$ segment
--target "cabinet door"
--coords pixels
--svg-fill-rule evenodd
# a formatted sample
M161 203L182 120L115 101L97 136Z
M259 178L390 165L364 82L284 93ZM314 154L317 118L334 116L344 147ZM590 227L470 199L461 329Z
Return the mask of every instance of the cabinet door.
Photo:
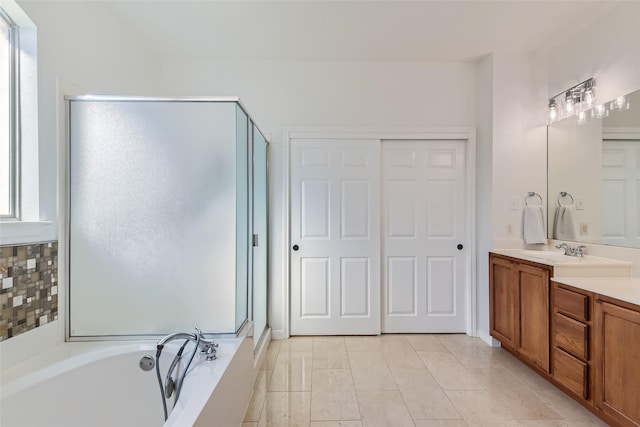
M517 285L516 292L516 298L519 312L516 347L517 352L547 372L549 372L549 273L547 269L521 264L516 264Z
M503 346L514 349L515 347L515 322L516 318L515 313L516 306L515 293L515 282L516 278L514 262L498 257L492 255L490 258L490 325L491 335L502 343Z
M598 342L596 349L596 372L595 405L622 425L629 426L640 426L640 407L638 395L640 388L640 335L640 312L621 307L607 302L598 301L596 305L596 335Z

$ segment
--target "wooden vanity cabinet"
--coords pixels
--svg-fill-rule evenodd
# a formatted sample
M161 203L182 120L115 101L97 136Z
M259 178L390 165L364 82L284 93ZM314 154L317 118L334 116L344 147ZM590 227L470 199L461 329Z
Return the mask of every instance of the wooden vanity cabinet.
M518 354L521 358L545 373L549 373L549 280L552 268L545 265L512 259L507 257L494 254L490 254L490 325L491 335L502 343L503 347Z
M489 260L490 334L501 343L503 348L516 356L610 425L640 427L640 306L567 285L549 281L553 274L553 267L490 252Z
M596 336L595 353L595 390L594 403L597 409L601 411L621 426L640 426L640 306L625 303L603 297L598 297L594 306Z
M591 400L592 381L590 374L592 367L592 353L591 344L592 322L590 310L592 296L588 293L578 291L553 282L551 295L552 303L551 334L551 376L570 393L581 399Z

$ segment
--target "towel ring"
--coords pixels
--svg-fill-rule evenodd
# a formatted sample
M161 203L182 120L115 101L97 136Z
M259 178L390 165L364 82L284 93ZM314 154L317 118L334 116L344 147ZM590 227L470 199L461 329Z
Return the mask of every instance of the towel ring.
M525 201L525 206L529 206L528 203L528 199L531 197L535 197L539 198L540 202L540 206L541 205L543 204L543 200L541 196L537 193L533 192L529 192L525 198L524 203Z
M573 196L570 193L563 191L559 193L558 201L558 205L561 206L569 206L574 204L574 200ZM571 204L569 205L564 205L561 203L561 199L564 197L569 197L571 200Z

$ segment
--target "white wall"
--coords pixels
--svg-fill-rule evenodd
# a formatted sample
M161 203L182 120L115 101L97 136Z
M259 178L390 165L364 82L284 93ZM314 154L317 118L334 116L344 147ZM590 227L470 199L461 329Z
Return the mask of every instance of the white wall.
M245 61L177 60L165 62L163 66L163 95L226 95L239 96L263 131L272 135L270 159L270 302L269 321L276 337L282 337L288 310L283 298L286 273L282 265L288 254L288 244L285 240L284 220L287 212L287 201L283 197L286 184L283 173L287 169L283 132L283 127L320 126L391 126L426 127L475 126L475 68L473 63L400 63L332 62Z
M507 54L494 53L493 98L493 180L492 184L493 206L493 240L510 240L523 244L522 220L523 216L523 201L529 191L536 192L546 199L546 97L542 91L544 80L541 64L545 60L538 55L525 53ZM516 204L515 208L511 206L512 198ZM512 231L507 231L510 224Z
M488 314L489 300L489 283L488 252L492 246L492 157L493 121L493 56L489 55L476 63L476 76L477 80L476 97L476 115L477 167L476 208L477 212L476 221L477 262L476 283L476 323L478 332L485 341L489 341L489 318Z
M492 342L489 333L488 252L491 248L524 247L522 222L524 199L529 191L537 192L546 200L546 97L545 62L543 55L532 53L496 52L478 64L478 85L482 85L482 96L487 97L486 101L478 100L478 122L480 138L489 139L489 147L479 151L479 172L478 215L477 330L479 336L488 343ZM510 206L513 199L516 207ZM482 189L488 185L489 191ZM508 233L508 225L512 231Z
M159 79L156 71L159 58L118 22L113 14L99 2L37 1L19 1L20 5L37 27L38 47L39 158L40 168L40 219L53 221L56 225L58 216L57 191L57 156L59 129L59 100L58 86L60 82L73 85L88 93L131 94L151 94L157 89ZM58 238L58 228L54 225L41 240L54 240Z
M571 38L561 42L552 48L549 55L549 86L548 95L552 96L591 77L595 77L597 82L597 96L601 101L611 100L620 95L640 89L640 55L637 50L640 45L640 2L619 2L606 14L600 16L595 26L590 26Z
M159 65L159 58L117 21L110 11L99 2L31 1L18 1L20 6L37 27L38 54L39 175L40 193L40 219L52 221L52 225L44 228L40 235L30 237L30 241L58 240L60 231L58 217L58 154L60 138L64 139L64 106L61 97L68 92L61 88L77 87L84 93L135 94L154 94L158 86L159 76L156 71ZM1 372L64 340L64 325L66 310L64 298L60 295L58 320L47 325L0 343ZM59 257L60 275L64 274L65 258L61 249Z

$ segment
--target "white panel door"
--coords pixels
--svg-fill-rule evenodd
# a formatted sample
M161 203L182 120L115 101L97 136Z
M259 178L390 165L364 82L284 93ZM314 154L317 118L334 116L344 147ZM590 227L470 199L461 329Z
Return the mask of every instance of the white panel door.
M466 320L466 228L465 141L384 141L382 147L382 219L383 223L382 252L382 279L383 297L382 332L390 333L465 332Z
M603 140L602 170L602 239L604 243L618 245L637 247L640 241L640 225L638 221L640 209L640 140Z
M380 142L376 140L292 139L291 144L291 335L379 334L380 330L380 254L379 217L380 195Z

